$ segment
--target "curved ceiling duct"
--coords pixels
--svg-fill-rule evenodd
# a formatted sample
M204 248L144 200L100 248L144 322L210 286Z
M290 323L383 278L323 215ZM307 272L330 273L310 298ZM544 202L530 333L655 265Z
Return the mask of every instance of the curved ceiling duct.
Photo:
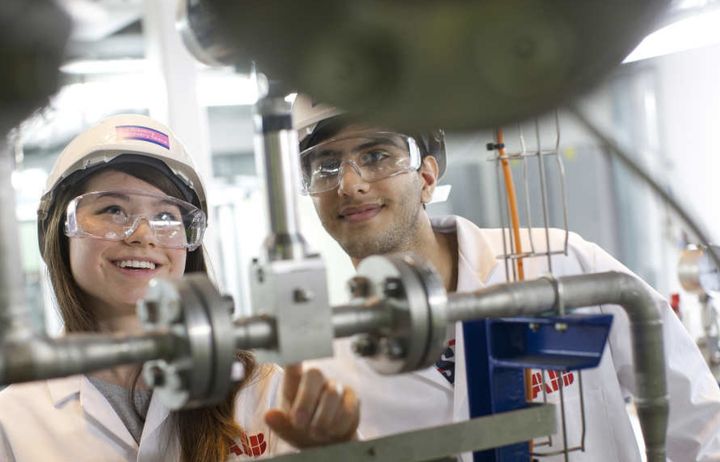
M285 83L289 89L305 92L320 100L367 115L394 127L466 129L493 126L546 111L593 85L624 58L651 29L670 0L644 0L635 2L511 0L450 0L441 2L400 0L298 0L291 2L276 0L181 0L182 20L201 61L231 64L247 70L253 60L261 71Z

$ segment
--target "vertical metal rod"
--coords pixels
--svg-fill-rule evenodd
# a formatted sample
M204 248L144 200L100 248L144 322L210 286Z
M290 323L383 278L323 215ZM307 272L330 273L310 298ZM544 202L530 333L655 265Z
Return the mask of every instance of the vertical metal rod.
M581 417L582 430L581 433L581 445L580 449L583 453L585 450L586 426L585 404L584 401L584 392L582 380L582 370L577 370L578 376L580 395Z
M0 136L0 343L13 337L29 337L32 333L30 316L25 302L24 285L16 211L15 195L11 180L14 163L8 140L3 132Z
M555 140L555 157L560 177L560 182L562 206L563 219L565 235L564 242L563 253L567 255L569 235L568 207L565 180L566 176L563 162L560 156L559 148L560 140L560 127L558 111L556 109L555 114L556 142Z
M545 370L541 370L542 380L543 400L543 401L546 405L548 401L547 398L547 393L545 388L546 384L545 375ZM552 446L552 435L548 435L548 440L549 446Z
M561 371L556 371L556 379L559 383L559 388L561 411L562 436L563 444L563 451L562 451L565 462L568 462L569 458L568 442L567 435L567 420L565 403L564 398L564 378Z
M523 183L526 211L526 217L527 221L526 226L531 252L534 256L535 252L534 238L532 231L533 226L532 223L532 218L530 201L528 173L528 165L526 153L526 146L522 127L518 125L521 147L521 156L523 167Z
M508 253L507 249L505 220L507 211L503 199L503 190L501 186L500 161L496 155L495 159L496 169L496 182L498 190L498 196L500 219L500 225L502 237L503 249L504 261L506 281L510 281L510 275L508 258L507 257Z
M297 135L292 127L291 104L282 96L271 93L259 99L255 106L255 114L256 150L259 154L257 160L265 180L267 207L269 214L269 235L264 244L268 261L303 259L307 254L305 242L300 233L297 200L297 193L299 189L299 157Z
M546 180L545 174L544 163L542 152L539 123L537 119L535 121L535 126L537 145L537 152L541 186L541 196L543 217L546 241L546 248L548 264L548 269L549 273L552 273L552 259L550 246L549 229L548 208Z

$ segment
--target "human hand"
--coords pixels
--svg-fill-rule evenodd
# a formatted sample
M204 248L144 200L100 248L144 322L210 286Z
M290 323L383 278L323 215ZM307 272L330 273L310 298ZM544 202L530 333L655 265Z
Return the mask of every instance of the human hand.
M359 423L359 401L354 391L326 378L318 369L303 370L302 364L294 364L286 367L282 390L283 404L281 409L271 409L265 415L265 420L269 427L284 440L296 447L301 448L337 442L348 441L354 437Z

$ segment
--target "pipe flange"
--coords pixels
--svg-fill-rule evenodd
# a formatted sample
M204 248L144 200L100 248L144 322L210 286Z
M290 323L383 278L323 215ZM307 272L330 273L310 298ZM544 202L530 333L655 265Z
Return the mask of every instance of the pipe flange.
M364 355L372 367L381 374L395 374L420 369L432 364L438 359L444 348L443 341L447 331L445 313L447 298L442 282L432 267L419 257L411 254L397 254L388 256L372 256L363 260L358 267L358 276L365 278L370 283L367 292L367 299L373 303L382 305L391 312L392 326L374 335L373 341L377 346L372 354Z
M145 364L143 370L145 380L152 386L165 405L172 409L197 407L220 402L229 392L231 371L235 358L235 352L232 329L230 302L219 294L205 274L191 274L177 281L153 280L144 299L138 303L138 315L145 326L154 329L166 329L174 333L179 340L176 355L172 361L152 361Z

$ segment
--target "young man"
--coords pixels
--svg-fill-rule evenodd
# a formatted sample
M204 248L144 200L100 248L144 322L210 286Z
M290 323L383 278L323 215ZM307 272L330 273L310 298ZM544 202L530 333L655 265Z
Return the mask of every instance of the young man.
M301 97L294 110L301 148L300 160L304 185L326 230L348 254L355 266L366 256L408 251L421 255L434 265L448 291L467 292L505 281L505 266L495 258L504 252L500 230L480 229L460 216L429 218L424 205L429 202L446 163L442 132L411 136L361 124L325 106L312 107ZM404 375L380 376L351 353L349 340L337 341L335 358L316 362L328 375L355 387L360 397L362 418L360 433L369 438L468 419L462 328L448 328L448 345L454 345L456 362L444 354L438 366ZM657 294L657 302L663 318L670 411L666 451L671 461L720 461L720 390L694 343L665 301ZM582 383L585 406L585 452L572 452L572 461L641 461L641 452L624 401L635 389L628 319L622 307L607 305L586 309L615 315L608 344L599 367L583 372ZM579 401L580 381L576 372L559 374L545 372L545 383L540 371L533 371L533 395L540 401L545 393L550 402L558 403L561 386L565 400L568 447L578 446L582 440L583 427ZM567 255L552 256L553 274L560 276L608 271L630 271L597 246L571 233ZM524 260L526 280L536 278L548 272L546 258L532 258ZM563 448L561 432L553 436L551 446L535 446L537 452L551 453ZM550 248L562 248L565 234L556 230L550 233ZM540 459L549 461L564 460L562 455ZM536 244L545 242L543 233L533 240Z

